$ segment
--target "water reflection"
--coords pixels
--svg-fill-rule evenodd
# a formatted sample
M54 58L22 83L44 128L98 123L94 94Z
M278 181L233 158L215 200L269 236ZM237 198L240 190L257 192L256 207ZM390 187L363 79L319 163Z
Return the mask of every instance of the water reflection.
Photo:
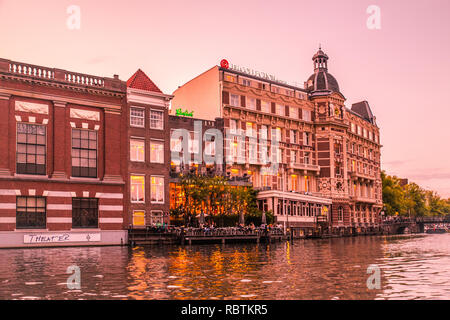
M210 245L186 247L120 247L29 249L0 250L0 298L5 299L418 299L449 299L450 293L448 266L450 262L450 234L386 237L365 237L319 240L307 240L257 245ZM366 285L367 277L367 266L377 264L382 269L381 290L369 290ZM67 266L78 265L81 270L81 290L68 290L66 283L68 277Z

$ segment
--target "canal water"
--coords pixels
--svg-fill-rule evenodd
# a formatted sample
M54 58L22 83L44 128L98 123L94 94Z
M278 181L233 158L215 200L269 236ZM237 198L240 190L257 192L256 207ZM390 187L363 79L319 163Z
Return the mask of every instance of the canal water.
M47 248L43 249L0 249L0 299L337 299L450 299L450 234L430 235L417 235L362 237L315 240L300 240L270 244L202 245L196 246L134 247ZM66 273L69 266L79 266L81 280L80 289L68 289L67 282L70 275ZM376 267L380 272L380 287L376 289ZM367 279L371 276L371 289L367 285Z

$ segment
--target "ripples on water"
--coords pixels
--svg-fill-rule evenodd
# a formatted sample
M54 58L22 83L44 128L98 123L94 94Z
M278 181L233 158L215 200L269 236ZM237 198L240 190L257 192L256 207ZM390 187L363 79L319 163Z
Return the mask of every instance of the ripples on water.
M303 240L265 245L206 245L187 247L109 247L0 250L0 299L334 299L450 299L449 269L450 261L449 234L438 235L417 235L386 237L364 237L318 240ZM368 277L367 266L377 264L381 269L381 289L368 290L366 283ZM68 290L66 283L69 275L65 272L71 264L81 268L81 290Z

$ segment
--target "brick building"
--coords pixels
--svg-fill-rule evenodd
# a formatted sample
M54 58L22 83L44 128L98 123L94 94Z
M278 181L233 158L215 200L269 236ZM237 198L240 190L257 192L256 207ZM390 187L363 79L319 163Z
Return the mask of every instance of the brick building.
M139 69L127 82L127 110L126 114L127 132L127 143L129 152L127 152L127 180L125 195L126 208L129 218L129 226L136 228L164 222L169 223L169 182L170 146L168 116L169 104L172 96L164 94L161 91L143 71Z
M105 78L0 59L0 151L0 247L9 247L56 245L102 245L126 243L127 237L124 227L127 223L127 217L123 215L124 176L126 160L124 156L126 120L123 111L126 106L126 84L117 77Z
M208 120L223 118L225 132L232 133L225 141L224 150L226 163L225 171L236 177L249 176L254 187L260 190L258 197L261 210L273 212L277 222L293 229L295 234L311 233L316 228L337 228L342 232L357 232L365 228L375 228L381 207L380 153L379 130L367 102L356 103L350 108L345 108L345 98L340 91L337 81L328 71L327 64L328 57L320 49L313 57L314 73L305 83L304 87L288 84L269 74L228 64L224 59L220 66L213 67L180 87L173 93L172 110L186 110L194 113L198 117ZM361 153L353 153L349 147L361 148Z

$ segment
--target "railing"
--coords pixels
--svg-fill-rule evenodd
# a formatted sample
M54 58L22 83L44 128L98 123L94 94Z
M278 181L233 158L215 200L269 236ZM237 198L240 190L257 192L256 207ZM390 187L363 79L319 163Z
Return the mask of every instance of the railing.
M66 81L75 84L91 86L102 87L104 86L104 81L103 79L99 77L82 74L71 72L66 72L64 76L65 80Z
M101 88L125 90L126 86L125 83L119 80L118 76L114 76L114 78L107 78L73 72L65 70L40 66L3 59L0 59L0 72L7 73L29 77L45 80L53 80L67 83L77 85Z
M306 170L319 171L320 169L321 168L317 165L310 164L298 163L291 162L290 164L289 162L289 168L293 169Z
M28 64L19 63L15 62L11 62L9 65L9 72L12 73L29 76L40 78L49 79L54 79L54 73L53 69L34 65Z

